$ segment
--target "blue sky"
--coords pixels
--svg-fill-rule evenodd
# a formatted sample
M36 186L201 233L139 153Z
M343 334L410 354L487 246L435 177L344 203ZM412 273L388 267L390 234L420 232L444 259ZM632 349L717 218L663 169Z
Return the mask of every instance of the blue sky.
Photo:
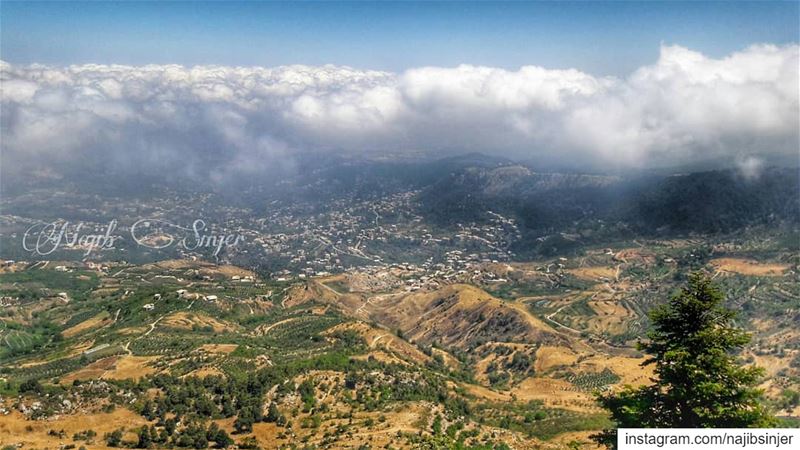
M597 75L623 75L658 58L659 44L678 44L717 58L756 43L786 44L798 41L798 2L635 3L631 2L599 3L406 2L402 3L220 2L205 3L183 2L54 3L2 1L1 8L0 58L11 63L39 63L62 65L78 63L131 64L165 63L273 66L291 64L319 65L328 63L359 68L397 71L420 66L453 66L464 63L512 69L530 64L553 68L575 68Z

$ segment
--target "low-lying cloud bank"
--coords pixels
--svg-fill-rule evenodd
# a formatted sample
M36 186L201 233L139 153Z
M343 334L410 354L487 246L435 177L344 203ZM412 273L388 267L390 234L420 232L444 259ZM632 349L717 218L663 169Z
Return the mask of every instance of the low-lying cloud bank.
M657 63L642 67L626 78L600 78L575 70L552 70L530 65L515 71L466 65L453 68L421 67L396 74L332 66L288 66L279 68L85 65L60 68L35 65L22 67L0 62L2 86L2 165L24 168L56 168L64 164L88 164L99 159L111 166L143 171L163 168L219 179L257 173L287 162L295 151L377 151L480 152L570 165L618 168L681 165L716 159L742 160L752 154L789 156L798 152L798 46L757 45L717 60L678 46L662 46Z

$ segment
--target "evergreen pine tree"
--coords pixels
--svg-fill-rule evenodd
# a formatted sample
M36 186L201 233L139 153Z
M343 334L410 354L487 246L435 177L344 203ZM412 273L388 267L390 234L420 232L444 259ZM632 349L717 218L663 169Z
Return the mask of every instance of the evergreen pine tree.
M717 427L738 428L775 426L775 418L765 409L761 390L755 388L763 373L763 369L751 366L746 368L738 364L734 353L750 341L749 334L734 326L735 312L723 307L724 296L708 277L698 272L690 276L688 284L666 304L651 313L653 328L648 334L649 341L638 346L650 356L643 364L656 364L654 384L637 388L627 387L621 391L599 396L600 403L611 412L611 418L619 428L704 428ZM616 447L616 429L611 429L594 436L595 440L611 448Z

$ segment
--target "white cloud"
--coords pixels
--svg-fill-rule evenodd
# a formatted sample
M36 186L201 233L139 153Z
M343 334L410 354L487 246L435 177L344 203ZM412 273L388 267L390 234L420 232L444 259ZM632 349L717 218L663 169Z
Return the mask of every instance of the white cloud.
M741 158L737 158L736 165L739 172L746 180L754 180L759 178L763 170L764 163L761 159L751 156Z
M663 46L657 63L642 67L626 78L600 78L575 70L552 70L529 65L515 71L466 65L451 68L421 67L396 74L332 66L289 66L276 68L88 65L64 67L0 65L2 88L2 146L4 165L10 161L43 165L102 158L120 166L148 170L155 166L221 177L250 172L291 156L294 151L393 151L414 150L497 153L517 157L597 166L632 167L689 163L717 158L738 158L749 153L790 155L798 151L798 46L757 45L718 60L679 46Z

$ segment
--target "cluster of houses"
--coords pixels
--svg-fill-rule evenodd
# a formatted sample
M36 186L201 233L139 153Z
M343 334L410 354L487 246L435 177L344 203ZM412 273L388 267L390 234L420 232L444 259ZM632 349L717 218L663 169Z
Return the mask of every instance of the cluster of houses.
M200 300L209 301L213 302L218 300L218 295L206 295L194 292L189 292L185 289L178 289L176 292L179 298L189 300ZM155 303L148 303L143 305L143 309L150 311L155 309ZM154 294L153 298L154 302L162 299L162 295L161 294Z

